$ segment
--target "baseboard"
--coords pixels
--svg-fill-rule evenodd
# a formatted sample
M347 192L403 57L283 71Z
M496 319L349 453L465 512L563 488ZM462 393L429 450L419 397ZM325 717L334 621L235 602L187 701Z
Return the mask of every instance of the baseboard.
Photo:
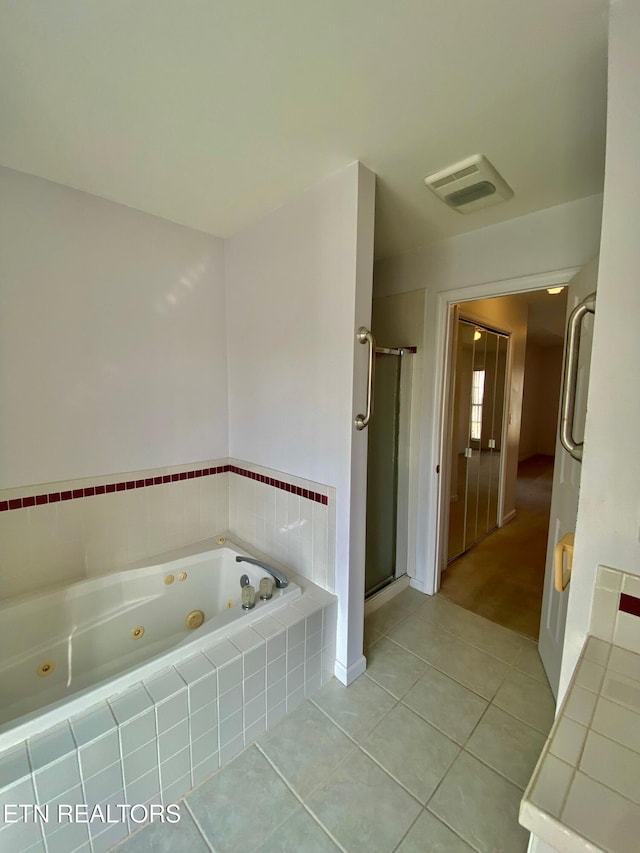
M514 509L504 516L503 517L501 526L504 526L510 522L515 518L517 513L516 509Z
M364 609L365 617L374 612L409 586L409 578L406 574L393 581L388 585L365 601Z
M421 581L415 578L411 578L409 582L410 587L424 594L432 595L432 593L427 589L425 584Z
M343 684L347 686L357 679L361 675L366 671L366 659L363 654L356 662L347 667L336 660L334 671L335 677Z

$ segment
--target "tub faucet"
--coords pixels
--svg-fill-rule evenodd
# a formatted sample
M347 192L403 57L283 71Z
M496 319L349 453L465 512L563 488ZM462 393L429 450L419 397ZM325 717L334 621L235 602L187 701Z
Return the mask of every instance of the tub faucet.
M276 587L281 588L287 587L289 581L282 571L263 562L253 558L242 556L236 556L236 562L245 562L259 567L263 569L273 576Z

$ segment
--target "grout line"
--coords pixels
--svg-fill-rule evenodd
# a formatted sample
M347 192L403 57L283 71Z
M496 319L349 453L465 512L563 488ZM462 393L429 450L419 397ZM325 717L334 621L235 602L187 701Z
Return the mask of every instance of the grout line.
M343 846L324 825L307 804L299 793L295 789L284 774L257 743L256 747L275 772L299 802L303 808L340 849L344 853L349 853ZM347 753L329 772L326 778L313 788L311 790L307 796L307 798L311 797L315 791L319 789L344 762L353 754L354 750L350 749ZM268 837L271 837L292 815L288 815Z
M214 853L216 853L212 843L210 842L199 823L195 815L191 809L185 797L181 800L187 812L190 816L195 826L198 833L201 837L207 847Z
M465 844L476 853L483 853L483 851L469 840L462 835L442 817L438 815L427 806L425 809L445 826Z
M402 844L412 829L416 824L419 820L425 810L424 805L421 810L402 836L401 838L393 849L392 853L395 853Z

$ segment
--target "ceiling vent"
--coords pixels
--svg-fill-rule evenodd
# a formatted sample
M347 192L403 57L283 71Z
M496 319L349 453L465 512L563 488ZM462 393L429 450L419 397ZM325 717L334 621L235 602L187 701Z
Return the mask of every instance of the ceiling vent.
M425 185L450 207L460 213L466 214L482 208L508 200L513 196L513 191L484 155L479 154L470 157L424 178Z

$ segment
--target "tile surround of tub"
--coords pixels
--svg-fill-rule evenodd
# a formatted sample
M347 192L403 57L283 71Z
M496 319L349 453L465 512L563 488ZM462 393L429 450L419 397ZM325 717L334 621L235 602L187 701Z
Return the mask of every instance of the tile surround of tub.
M335 597L319 589L306 592L300 599L229 633L228 637L105 702L89 707L81 714L0 754L0 803L49 803L51 815L56 813L56 804L128 804L173 803L229 761L330 680L333 675L337 605ZM42 849L67 851L75 848L105 850L139 827L129 819L117 829L100 821L83 826L77 840L74 825L52 820L48 823L0 823L0 849L9 853L25 853Z
M248 463L231 459L229 464L240 466L264 480L273 479L296 488L298 493L273 488L265 482L247 477L231 477L229 481L229 529L231 534L272 557L329 592L335 592L335 489L327 486ZM327 503L306 499L303 495L306 490L326 498Z
M603 566L599 566L596 581L592 606L589 632L592 636L634 652L640 653L640 576Z
M0 491L0 560L3 600L121 569L134 562L229 530L326 590L334 590L335 516L335 489L278 472L225 458L206 462Z
M196 477L194 472L223 467L227 460L214 460L210 462L120 474L102 477L0 491L0 502L22 499L23 505L30 496L71 495L70 499L41 503L0 513L0 571L3 600L122 569L131 563L214 535L228 528L228 473L224 472ZM119 483L125 488L106 491Z

